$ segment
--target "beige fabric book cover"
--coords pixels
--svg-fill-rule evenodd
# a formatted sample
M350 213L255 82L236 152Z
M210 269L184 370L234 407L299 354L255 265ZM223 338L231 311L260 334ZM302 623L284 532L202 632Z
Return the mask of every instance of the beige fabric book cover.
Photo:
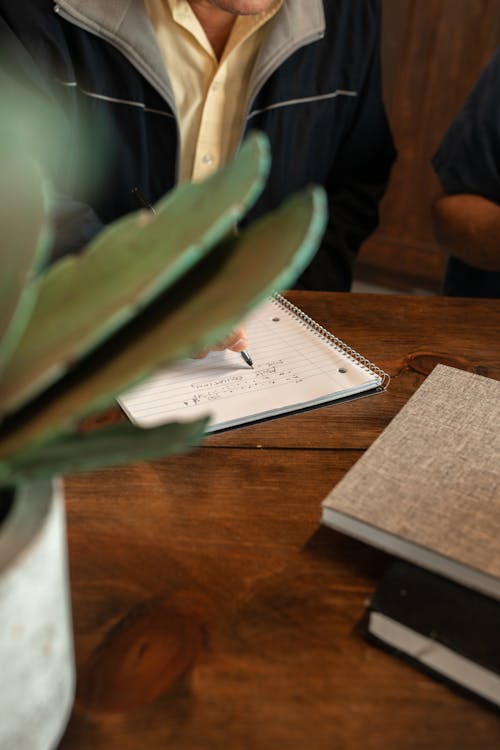
M495 380L439 364L376 440L323 501L322 523L479 591L500 599L500 382Z

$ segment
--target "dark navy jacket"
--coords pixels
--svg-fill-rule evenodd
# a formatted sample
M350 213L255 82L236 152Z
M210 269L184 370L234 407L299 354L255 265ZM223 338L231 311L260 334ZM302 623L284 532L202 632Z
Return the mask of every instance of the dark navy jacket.
M151 203L177 184L178 131L171 85L150 23L141 0L61 0L57 6L49 0L0 0L0 46L20 83L49 97L58 109L61 128L61 160L50 166L50 175L61 196L57 253L78 248L106 223L138 207L132 191L137 186ZM254 69L248 92L241 92L247 101L244 133L255 128L266 132L270 140L272 157L271 173L264 192L246 219L250 220L277 206L285 197L312 182L325 186L329 197L330 219L322 246L298 285L307 288L349 290L351 279L351 265L358 247L377 225L379 201L387 183L395 153L381 98L379 53L380 35L380 0L287 0L271 22ZM98 159L107 162L105 181L79 180L81 169L77 145L81 131L91 135Z
M445 135L433 160L435 170L447 194L473 194L481 196L500 205L500 47L482 73L462 108ZM500 271L486 271L470 265L453 256L448 259L443 282L443 294L455 296L500 298Z

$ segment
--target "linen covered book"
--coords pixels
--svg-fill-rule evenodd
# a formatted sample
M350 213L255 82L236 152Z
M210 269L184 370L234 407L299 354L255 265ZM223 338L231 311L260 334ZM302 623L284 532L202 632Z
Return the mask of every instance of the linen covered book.
M170 421L187 421L209 414L212 420L207 431L215 431L381 391L387 387L389 376L280 295L274 295L256 310L245 323L254 367L247 366L237 352L211 352L206 358L186 360L159 372L143 384L120 397L119 403L131 420L142 427L149 427Z
M322 523L500 600L500 381L439 364L370 447L329 494L322 505Z

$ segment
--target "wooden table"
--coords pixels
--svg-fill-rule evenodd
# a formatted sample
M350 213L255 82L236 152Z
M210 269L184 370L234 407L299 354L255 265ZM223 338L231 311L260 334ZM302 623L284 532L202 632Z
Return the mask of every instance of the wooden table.
M287 295L313 317L389 372L393 380L386 393L208 437L201 448L189 455L71 478L66 482L69 542L78 681L76 705L59 750L306 750L498 750L500 746L500 715L459 694L364 641L359 628L366 603L390 558L383 553L320 526L320 502L393 417L437 362L451 363L500 380L500 301L456 300L443 298L294 292Z

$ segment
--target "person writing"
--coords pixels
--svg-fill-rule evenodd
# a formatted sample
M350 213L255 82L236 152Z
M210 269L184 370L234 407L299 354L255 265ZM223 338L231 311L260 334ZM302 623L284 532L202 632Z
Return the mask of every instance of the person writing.
M245 219L246 223L278 206L287 196L312 182L325 186L329 200L329 223L320 249L298 281L297 288L349 291L353 261L360 244L377 227L379 202L386 187L395 153L382 101L380 74L380 0L135 0L89 3L84 0L15 0L0 0L0 48L3 52L3 65L21 86L32 88L58 109L61 126L61 163L49 165L49 175L60 196L53 213L56 236L54 257L81 249L105 224L138 208L136 197L138 190L152 204L180 181L203 179L232 156L247 132L254 129L264 131L270 140L272 159L271 173L261 197ZM106 164L105 181L80 180L82 167L76 145L80 134L89 134ZM244 329L238 329L225 345L240 352L247 344Z
M138 207L132 190L139 188L151 204L181 180L202 179L232 156L248 130L263 130L271 140L272 170L261 198L248 214L248 222L273 209L292 193L313 182L323 185L329 194L330 219L322 246L296 285L309 289L349 290L351 282L352 263L359 246L378 224L378 204L385 189L395 154L381 96L380 67L380 0L144 0L116 0L112 3L81 0L15 0L0 0L0 45L21 85L33 88L51 100L61 113L61 164L51 166L51 177L62 197L56 215L58 223L57 253L77 250L105 224ZM96 149L105 156L107 171L103 184L78 184L79 157L75 151L76 135L83 131L92 134Z
M433 165L443 187L443 193L432 203L435 236L448 257L443 284L443 294L458 296L500 298L500 48L493 57L482 73L460 112L448 130L433 160Z

